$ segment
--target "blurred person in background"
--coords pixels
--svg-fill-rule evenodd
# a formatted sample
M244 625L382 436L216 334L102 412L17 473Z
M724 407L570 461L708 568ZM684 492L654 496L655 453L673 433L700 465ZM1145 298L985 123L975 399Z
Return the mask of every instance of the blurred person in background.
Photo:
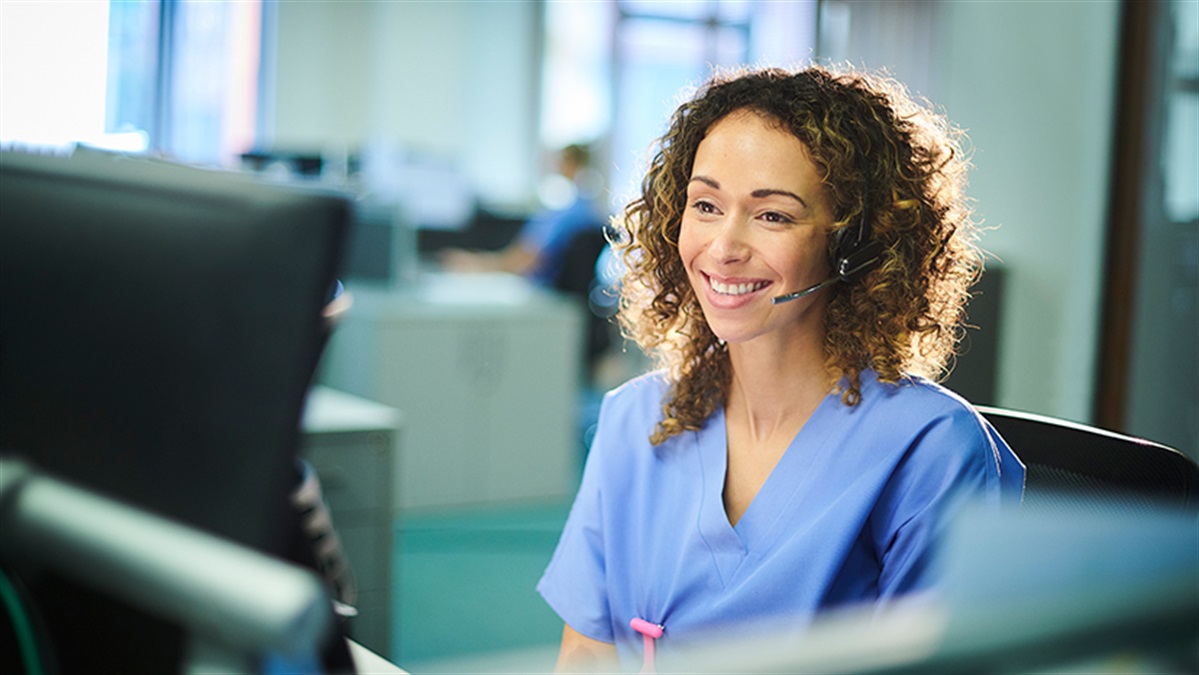
M439 259L444 269L457 272L489 272L502 271L524 276L543 286L555 287L564 271L563 265L570 247L578 235L588 233L601 237L605 222L597 206L594 174L590 168L591 152L589 146L573 143L558 152L557 172L547 180L542 192L542 201L547 207L525 223L511 243L498 251L477 251L454 248L443 251Z

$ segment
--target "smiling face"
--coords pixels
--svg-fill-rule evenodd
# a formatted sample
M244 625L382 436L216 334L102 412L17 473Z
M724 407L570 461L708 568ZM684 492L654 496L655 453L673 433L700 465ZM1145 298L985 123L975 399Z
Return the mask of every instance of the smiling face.
M687 193L687 203L679 236L679 253L712 332L730 344L743 343L770 333L786 339L804 332L811 336L820 329L825 292L774 306L771 298L816 284L830 276L825 244L834 220L830 204L817 169L802 141L758 112L735 111L712 126L697 150Z

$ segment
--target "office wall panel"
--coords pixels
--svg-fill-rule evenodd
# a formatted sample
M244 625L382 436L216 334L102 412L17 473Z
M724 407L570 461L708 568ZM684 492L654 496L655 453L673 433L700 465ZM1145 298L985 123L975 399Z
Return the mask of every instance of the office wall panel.
M333 152L355 152L371 145L436 159L459 170L485 202L526 205L534 190L537 174L537 75L539 71L540 9L537 3L401 2L343 2L286 2L277 4L278 47L275 56L273 118L264 126L276 146Z
M988 229L981 244L1004 264L1006 276L1000 330L999 404L1089 422L1095 379L1102 267L1102 247L1108 193L1119 3L1050 1L1035 3L944 3L943 102L950 117L970 133L976 166L970 188L978 215Z

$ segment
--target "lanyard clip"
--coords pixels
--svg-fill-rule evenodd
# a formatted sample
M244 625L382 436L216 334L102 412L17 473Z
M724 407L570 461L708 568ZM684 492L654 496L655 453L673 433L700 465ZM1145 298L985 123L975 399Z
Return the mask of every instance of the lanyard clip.
M637 632L643 634L644 650L644 659L641 673L655 673L654 665L655 657L654 653L655 645L655 640L663 635L664 627L659 624L653 624L640 618L633 618L630 622L630 627Z

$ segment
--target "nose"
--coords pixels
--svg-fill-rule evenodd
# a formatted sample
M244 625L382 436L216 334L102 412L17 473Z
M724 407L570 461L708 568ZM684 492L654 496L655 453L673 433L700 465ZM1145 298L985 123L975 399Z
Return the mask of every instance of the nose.
M715 229L708 247L709 253L715 261L722 263L729 263L742 261L748 256L750 249L746 224L742 218L731 217L722 221Z

